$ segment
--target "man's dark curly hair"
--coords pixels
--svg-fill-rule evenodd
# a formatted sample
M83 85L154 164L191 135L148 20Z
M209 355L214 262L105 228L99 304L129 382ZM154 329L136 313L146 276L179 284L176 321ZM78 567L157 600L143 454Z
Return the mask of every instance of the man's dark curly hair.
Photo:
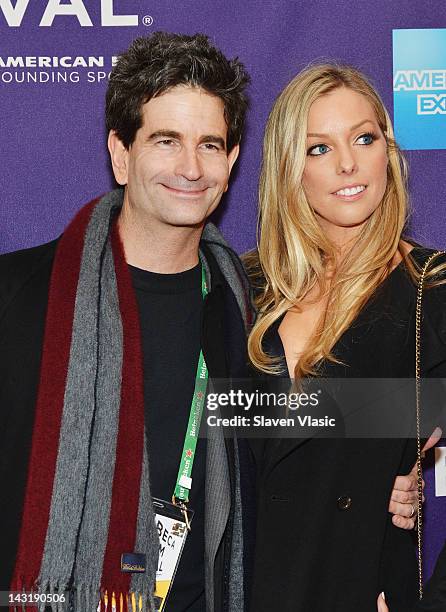
M224 104L224 115L228 129L227 142L227 151L231 150L240 140L248 103L246 92L249 77L243 65L237 58L228 61L222 53L210 43L208 37L200 33L190 36L156 31L152 36L136 38L129 49L121 55L112 71L106 96L106 122L107 130L115 130L127 150L133 142L137 131L142 125L141 107L149 100L166 92L177 85L186 85L201 88L207 92L220 98Z

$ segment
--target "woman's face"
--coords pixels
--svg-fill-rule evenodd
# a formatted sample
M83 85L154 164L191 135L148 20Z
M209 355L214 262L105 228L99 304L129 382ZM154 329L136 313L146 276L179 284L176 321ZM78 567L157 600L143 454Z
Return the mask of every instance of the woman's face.
M366 97L345 87L341 87L320 97L311 105L308 118L307 141L307 154L302 183L308 201L317 215L322 227L334 242L342 241L356 234L364 223L378 207L386 190L388 161L386 141L377 121L373 107Z

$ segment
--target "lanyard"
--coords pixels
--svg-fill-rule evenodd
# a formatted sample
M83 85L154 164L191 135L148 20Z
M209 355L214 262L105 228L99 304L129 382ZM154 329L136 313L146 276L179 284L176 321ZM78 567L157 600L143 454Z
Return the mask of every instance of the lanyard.
M191 474L194 460L206 392L208 379L208 371L202 350L200 350L195 382L195 386L191 404L190 413L177 478L176 484L173 496L173 501L183 508L189 500L189 494L192 484ZM204 299L208 292L204 269L202 265L202 297Z

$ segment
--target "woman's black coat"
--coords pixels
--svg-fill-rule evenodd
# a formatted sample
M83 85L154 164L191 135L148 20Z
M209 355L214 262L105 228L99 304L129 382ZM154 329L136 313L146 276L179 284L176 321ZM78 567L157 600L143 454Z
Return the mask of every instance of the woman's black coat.
M377 597L383 590L391 612L408 612L417 600L417 566L415 552L415 533L394 527L387 509L395 475L409 473L416 460L416 440L412 437L344 439L338 438L343 432L342 424L330 438L323 438L317 429L308 430L303 438L251 440L251 445L257 464L257 523L252 612L270 612L276 609L282 612L376 612ZM414 376L415 344L415 287L400 265L388 278L335 346L334 353L343 363L339 364L327 363L323 372L328 378L343 378L397 379ZM422 367L424 376L441 377L446 376L446 286L425 292L422 334ZM276 324L265 339L265 348L275 355L284 356ZM401 433L411 425L404 415L415 407L411 400L402 413ZM391 411L396 407L384 398L375 404L377 409ZM420 609L446 610L446 590L443 586L442 604ZM414 254L423 262L429 251L418 249ZM427 430L440 415L436 411ZM445 405L443 390L442 411Z

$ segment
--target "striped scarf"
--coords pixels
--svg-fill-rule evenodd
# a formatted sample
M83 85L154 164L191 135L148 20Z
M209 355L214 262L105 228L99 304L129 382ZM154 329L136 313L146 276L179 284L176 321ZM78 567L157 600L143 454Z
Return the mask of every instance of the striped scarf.
M11 590L56 593L69 589L74 595L71 608L80 612L96 611L100 600L102 610L114 594L118 610L132 610L135 599L142 600L143 610L151 609L158 550L158 542L150 493L148 461L145 442L142 355L137 304L115 221L122 202L122 192L116 191L84 207L69 225L59 242L51 278L39 387L20 539ZM144 575L120 572L120 554L133 551L146 552L147 566ZM68 609L66 605L53 606L54 610Z

